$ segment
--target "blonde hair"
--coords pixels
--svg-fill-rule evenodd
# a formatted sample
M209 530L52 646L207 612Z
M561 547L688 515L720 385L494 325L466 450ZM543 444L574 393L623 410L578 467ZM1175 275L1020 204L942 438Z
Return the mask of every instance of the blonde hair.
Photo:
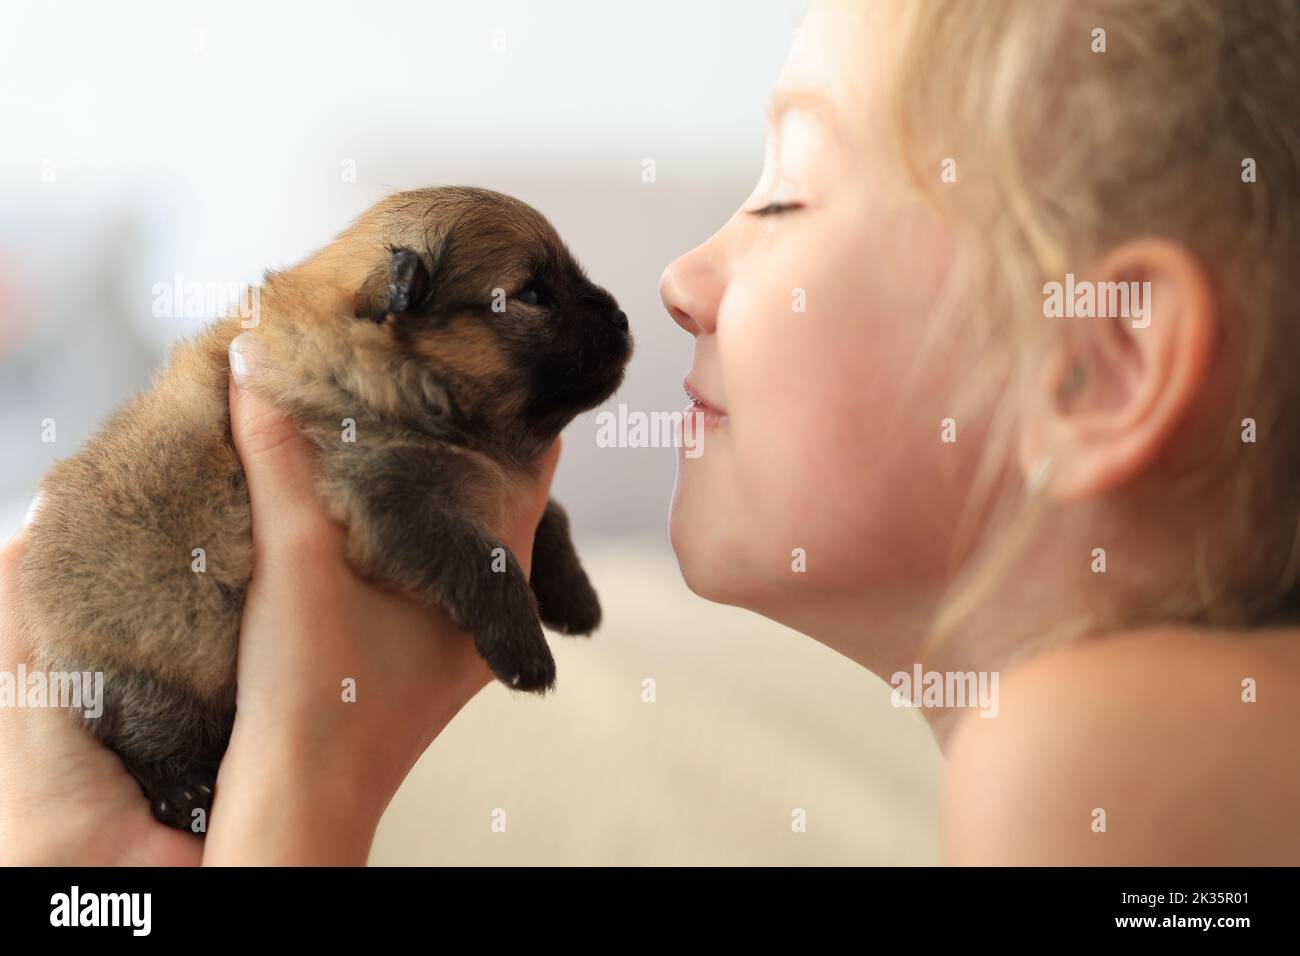
M1178 241L1205 266L1224 322L1222 342L1242 349L1237 401L1220 446L1168 493L1188 495L1216 480L1229 490L1218 514L1188 511L1196 533L1195 575L1144 596L1143 607L1097 607L1087 620L1066 621L1050 639L1065 639L1105 627L1180 621L1218 625L1257 624L1300 607L1300 244L1300 5L1294 0L1259 0L1238 4L1199 0L992 0L901 3L891 24L900 57L891 99L898 154L915 187L968 237L961 303L984 343L980 377L967 385L994 407L991 437L971 501L967 531L991 514L998 533L972 545L971 564L940 610L926 648L933 648L972 610L1040 527L1047 508L1007 488L1004 479L1015 429L1013 402L993 402L988 393L1059 345L1060 328L1042 319L1043 283L1084 267L1124 240L1154 235ZM958 184L940 183L941 162L950 157L958 162ZM1243 444L1240 423L1247 416L1258 422L1259 443ZM1258 181L1248 182L1245 171L1252 162Z

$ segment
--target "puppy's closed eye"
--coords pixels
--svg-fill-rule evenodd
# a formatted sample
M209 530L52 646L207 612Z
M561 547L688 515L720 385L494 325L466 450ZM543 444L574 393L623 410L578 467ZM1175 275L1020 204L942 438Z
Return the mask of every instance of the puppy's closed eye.
M514 298L526 304L535 306L547 304L544 297L545 293L541 285L534 280L531 280L515 294Z

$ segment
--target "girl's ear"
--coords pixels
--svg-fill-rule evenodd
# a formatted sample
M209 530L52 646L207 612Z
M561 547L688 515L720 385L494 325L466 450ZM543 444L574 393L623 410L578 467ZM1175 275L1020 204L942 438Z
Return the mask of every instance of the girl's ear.
M1083 277L1061 277L1062 281L1045 285L1044 322L1067 323L1058 352L1028 381L1022 407L1020 464L1031 486L1043 487L1054 500L1080 500L1125 484L1147 469L1174 433L1205 383L1220 321L1210 283L1200 262L1182 245L1163 239L1140 239L1117 246Z
M387 263L373 272L366 280L356 294L354 316L382 324L388 317L417 310L426 304L432 292L432 284L429 268L417 252L407 247L392 247Z

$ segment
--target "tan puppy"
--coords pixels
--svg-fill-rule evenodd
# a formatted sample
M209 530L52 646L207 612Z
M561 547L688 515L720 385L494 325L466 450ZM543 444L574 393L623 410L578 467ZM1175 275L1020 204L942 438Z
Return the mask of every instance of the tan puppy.
M490 534L515 484L534 473L541 454L574 415L607 399L619 385L632 348L626 317L609 293L589 282L546 219L521 201L477 188L435 188L397 194L374 206L328 246L290 270L268 273L260 293L260 325L250 333L265 362L251 388L292 413L319 452L319 494L348 532L349 558L361 574L446 608L502 682L537 693L552 687L556 670L537 618L566 633L589 633L599 624L600 606L574 551L563 511L552 501L537 532L530 588L517 563ZM252 567L249 496L231 440L227 401L228 343L245 329L231 316L176 349L152 388L120 409L84 448L49 471L21 573L23 608L41 667L51 671L103 671L105 712L88 726L122 757L163 821L189 828L194 808L207 807L233 722L238 627ZM206 567L195 571L197 548Z

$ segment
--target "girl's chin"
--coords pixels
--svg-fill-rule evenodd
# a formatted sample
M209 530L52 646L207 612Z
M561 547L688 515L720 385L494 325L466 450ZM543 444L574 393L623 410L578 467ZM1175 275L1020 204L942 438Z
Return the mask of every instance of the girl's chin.
M669 521L669 539L683 579L689 589L700 598L719 603L734 603L733 591L735 582L728 579L733 573L734 556L723 553L718 525L723 520L721 515L702 514L696 506L702 503L683 489L680 479L675 490Z
M689 590L697 596L712 603L733 604L737 603L737 598L719 573L718 563L705 556L681 551L675 547L679 570L683 580Z
M706 575L709 563L708 556L702 552L708 547L708 536L701 533L698 516L693 515L689 493L683 487L680 477L675 488L669 519L669 540L684 580L693 592L703 595L698 586L703 584L702 578Z

